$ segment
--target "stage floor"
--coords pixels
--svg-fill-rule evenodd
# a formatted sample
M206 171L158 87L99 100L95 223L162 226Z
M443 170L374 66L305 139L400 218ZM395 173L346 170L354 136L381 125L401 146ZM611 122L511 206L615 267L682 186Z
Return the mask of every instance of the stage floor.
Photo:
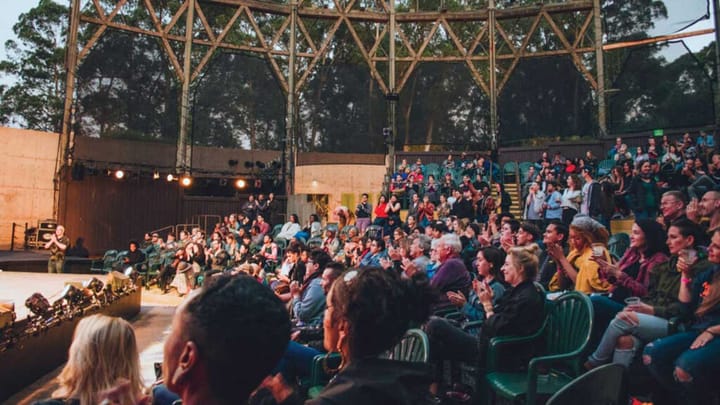
M175 307L183 300L174 290L167 294L162 294L156 286L149 290L143 289L142 294L141 313L131 321L135 330L141 356L142 377L149 386L154 380L154 362L162 362L162 349L164 341L167 336ZM24 305L25 299L35 292L41 292L52 302L52 297L59 294L67 281L80 282L90 279L93 275L8 272L0 272L0 299L14 299L18 319L25 318L28 312ZM55 371L49 373L7 400L2 405L18 404L29 405L35 401L49 397L52 392L57 386L54 380L63 366L59 366ZM106 276L97 277L105 283Z
M82 282L91 279L93 275L67 274L57 274L1 271L0 274L0 299L5 300L11 300L15 302L15 309L18 321L26 318L30 311L25 306L25 300L35 292L39 292L45 296L51 303L58 298L64 287L66 282ZM105 277L99 277L101 281L105 282Z

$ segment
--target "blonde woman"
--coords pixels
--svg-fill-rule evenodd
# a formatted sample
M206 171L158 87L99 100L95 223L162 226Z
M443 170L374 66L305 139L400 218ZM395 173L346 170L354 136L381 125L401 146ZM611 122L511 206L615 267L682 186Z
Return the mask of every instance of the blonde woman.
M600 223L585 215L579 215L571 222L568 241L571 250L566 257L561 246L553 245L547 247L547 253L557 262L557 271L549 283L550 291L575 290L588 294L593 293L601 293L609 291L611 284L605 279L600 277L598 262L593 260L594 249L602 250L602 259L610 264L612 260L606 247L609 237L607 229Z
M128 322L121 318L96 314L82 319L77 325L69 352L68 361L57 379L59 387L52 395L52 399L36 403L44 405L56 404L95 405L101 402L101 392L116 388L119 381L124 380L129 382L115 403L123 405L135 404L144 399L138 352L134 330Z

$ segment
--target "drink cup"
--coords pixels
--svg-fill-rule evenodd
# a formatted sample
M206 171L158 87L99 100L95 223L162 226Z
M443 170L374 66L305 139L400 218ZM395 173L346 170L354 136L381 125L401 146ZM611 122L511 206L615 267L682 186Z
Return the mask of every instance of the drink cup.
M634 296L626 298L625 297L624 303L629 306L632 305L636 305L640 303L641 303L641 299L639 297Z
M603 257L604 255L605 248L604 245L600 244L593 244L592 248L593 254L593 256L598 257Z

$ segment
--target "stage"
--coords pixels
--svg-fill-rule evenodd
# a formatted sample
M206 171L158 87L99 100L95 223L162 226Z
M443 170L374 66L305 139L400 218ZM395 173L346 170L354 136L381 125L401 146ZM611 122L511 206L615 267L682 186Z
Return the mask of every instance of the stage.
M13 326L0 332L0 341L10 336L12 344L6 346L6 350L0 350L0 401L4 400L33 382L65 361L75 327L82 317L92 314L99 313L131 319L140 312L142 293L142 289L136 288L131 292L122 294L107 304L97 307L89 307L80 312L73 312L73 316L63 316L53 315L49 317L52 321L38 323L38 327L28 319L29 312L25 305L26 299L37 291L45 296L51 304L59 299L67 282L82 282L91 279L94 275L31 273L23 272L1 271L0 276L0 300L14 300L17 317ZM104 283L108 276L95 276Z
M50 251L39 249L29 249L27 250L5 251L0 251L0 270L7 271L41 273L47 273L47 265L50 254ZM70 257L66 257L63 274L69 273L74 274L89 274L92 262L91 258Z

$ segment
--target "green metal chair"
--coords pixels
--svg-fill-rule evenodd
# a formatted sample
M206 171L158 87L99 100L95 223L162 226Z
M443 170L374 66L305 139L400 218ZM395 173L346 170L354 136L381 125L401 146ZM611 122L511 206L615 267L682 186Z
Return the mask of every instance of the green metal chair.
M624 233L616 233L610 237L608 244L608 250L615 260L619 260L623 256L625 252L629 247L630 243L630 239L628 234Z
M312 365L308 392L307 394L308 398L315 398L320 394L332 377L331 369L334 370L341 364L341 355L338 353L328 353L326 354L319 354L314 357Z
M436 163L429 163L425 165L425 171L424 176L426 177L432 174L436 179L437 181L439 174L440 176L440 168L438 164Z
M382 355L381 357L386 359L410 362L427 362L429 357L429 343L426 334L421 329L409 329L401 341L391 350Z
M118 254L117 250L107 250L101 259L94 260L92 261L90 270L92 274L93 273L103 274L107 273L113 269L113 265L116 260Z
M524 181L526 176L529 171L529 168L534 166L534 162L521 162L518 166L521 178L521 181Z
M316 248L320 248L322 245L323 241L322 239L318 237L313 237L315 238L310 238L307 242L307 246L312 249Z
M546 403L546 405L574 405L580 402L579 399L583 398L582 403L586 404L621 405L627 404L629 399L627 388L627 370L623 365L610 363L596 368L577 378L554 394Z
M503 180L506 181L510 181L507 179L512 179L512 181L515 181L516 179L518 167L517 163L513 161L504 164L503 169Z
M561 296L555 300L542 328L533 335L525 337L496 337L491 340L488 355L487 372L485 376L486 387L500 397L513 401L525 399L525 404L535 404L538 395L552 395L566 385L581 372L582 355L589 341L593 318L593 309L590 299L584 294L577 292L571 292ZM541 355L530 360L527 371L513 372L497 371L502 363L501 354L512 352L512 346L526 347L535 343L544 343L544 351ZM548 374L540 374L541 370Z
M615 165L617 163L612 159L605 159L600 162L598 166L598 175L600 176L604 176L610 173L610 172Z
M276 224L273 228L271 232L271 235L273 239L276 239L277 234L278 235L282 228L283 224Z
M383 354L379 357L387 359L410 362L427 362L429 358L429 343L426 335L421 329L409 329L403 338L394 348ZM319 354L314 357L311 371L310 386L308 393L308 398L316 398L320 393L324 389L331 377L328 373L329 369L334 369L339 366L341 359L340 353L329 353L327 354Z

